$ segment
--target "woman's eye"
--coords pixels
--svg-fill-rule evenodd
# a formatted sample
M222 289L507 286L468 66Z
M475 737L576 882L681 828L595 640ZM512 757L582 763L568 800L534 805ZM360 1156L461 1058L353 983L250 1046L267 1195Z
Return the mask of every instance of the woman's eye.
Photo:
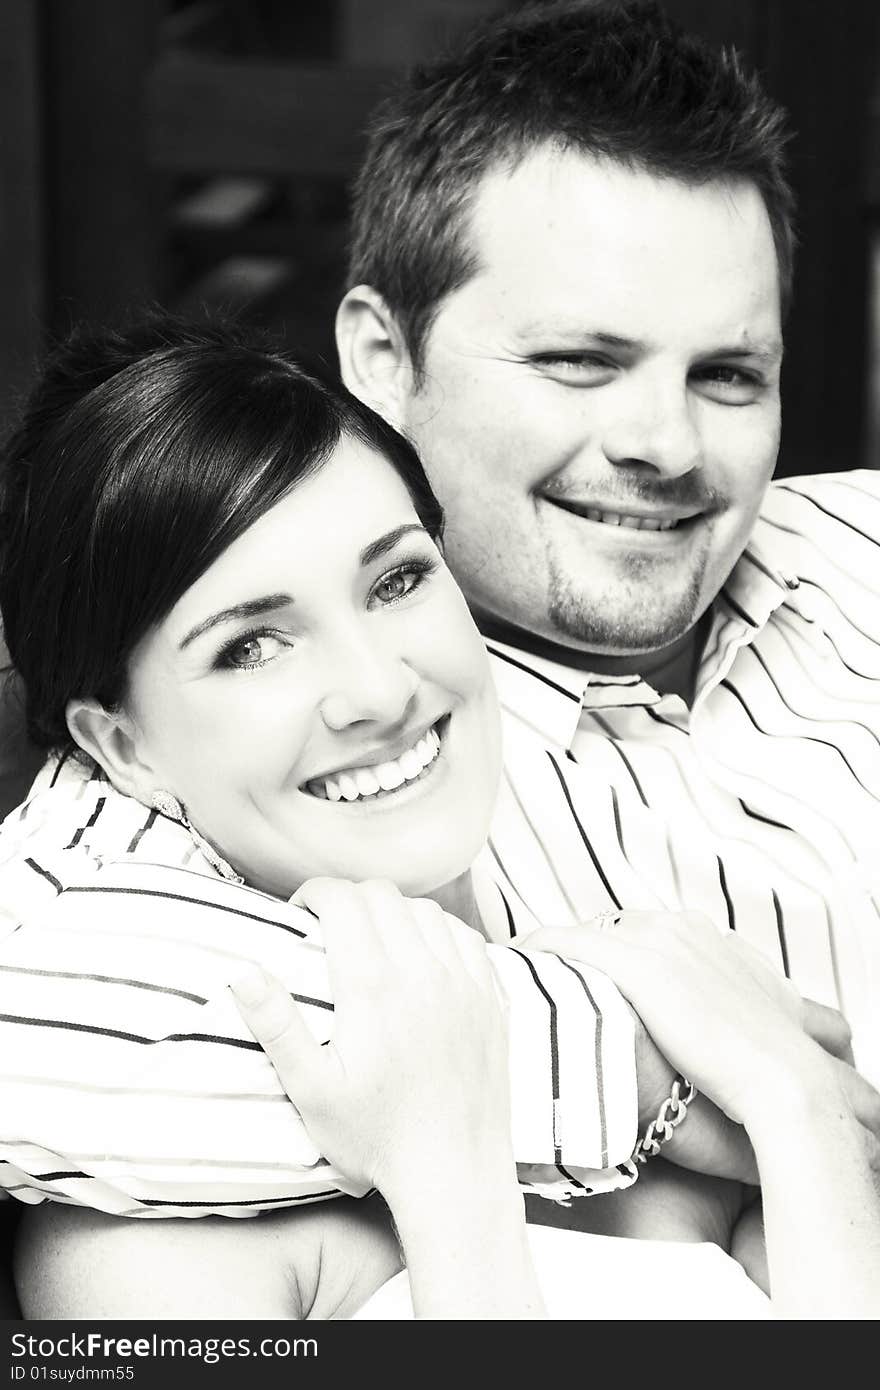
M393 602L403 597L414 588L418 577L411 571L398 571L381 579L375 588L375 594L379 601L385 603Z
M419 587L426 576L435 568L434 564L428 562L408 563L383 576L373 588L372 597L381 605L389 605L402 600Z
M244 670L255 669L264 665L278 655L284 644L279 638L269 633L249 635L237 640L225 648L220 656L220 665L232 669Z

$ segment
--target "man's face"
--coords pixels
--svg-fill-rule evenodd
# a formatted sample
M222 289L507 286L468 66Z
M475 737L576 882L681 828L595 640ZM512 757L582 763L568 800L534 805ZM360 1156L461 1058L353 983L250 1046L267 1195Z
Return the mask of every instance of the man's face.
M550 640L602 655L658 651L685 634L716 596L747 541L778 452L781 339L777 261L764 203L752 185L715 182L699 187L546 147L530 154L511 172L499 168L486 177L474 203L471 231L480 269L442 303L427 339L424 385L407 393L400 423L416 444L447 516L446 557L475 610L516 624Z

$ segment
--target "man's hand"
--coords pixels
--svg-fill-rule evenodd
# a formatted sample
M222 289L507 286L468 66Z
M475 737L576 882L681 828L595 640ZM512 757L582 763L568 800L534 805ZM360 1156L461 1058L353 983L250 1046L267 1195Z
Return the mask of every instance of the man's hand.
M688 1170L752 1184L758 1183L757 1167L751 1144L743 1127L733 1121L703 1095L698 1095L688 1108L687 1122L677 1128L669 1141L663 1145L663 1158ZM662 1104L669 1096L676 1073L652 1040L640 1018L633 1009L635 1033L640 1136L656 1117Z
M803 998L789 981L783 979L757 950L738 938L727 944L784 1013L836 1060L839 1079L864 1129L875 1168L880 1172L880 1095L854 1070L850 1028L839 1011ZM703 1094L689 1108L687 1123L679 1127L664 1148L664 1156L673 1163L702 1173L757 1183L757 1169L749 1140L742 1126L732 1120ZM640 1133L652 1121L669 1093L675 1073L634 1009ZM595 928L543 928L534 932L521 943L531 950L547 950L603 968L601 958L588 945L605 946L605 941L596 941ZM645 940L645 934L653 937L652 925L662 932L667 914L623 913L617 927L610 929L622 939ZM712 929L706 921L697 922L701 935ZM621 981L617 981L623 995L627 993Z

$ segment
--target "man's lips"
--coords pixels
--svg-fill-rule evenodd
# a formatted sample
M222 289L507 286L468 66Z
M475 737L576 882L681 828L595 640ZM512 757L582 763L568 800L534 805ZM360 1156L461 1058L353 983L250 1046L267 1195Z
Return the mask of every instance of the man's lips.
M622 503L608 504L553 494L544 494L543 500L592 522L612 527L640 531L670 531L684 527L703 514L702 510L696 507L666 506L648 508L642 503L638 506Z

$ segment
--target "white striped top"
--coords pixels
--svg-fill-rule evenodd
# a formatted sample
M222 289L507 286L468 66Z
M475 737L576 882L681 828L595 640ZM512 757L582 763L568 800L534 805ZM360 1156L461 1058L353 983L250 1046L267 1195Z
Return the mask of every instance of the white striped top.
M9 816L0 832L0 1185L28 1203L52 1198L129 1216L249 1215L259 1210L357 1192L315 1149L267 1059L242 1022L227 987L253 960L277 976L298 1001L316 1037L323 1042L332 1032L332 1006L319 930L310 913L218 877L181 826L115 791L94 766L71 758L48 762L23 806ZM487 948L509 1015L513 1139L523 1187L557 1197L625 1185L635 1179L636 1097L632 1016L611 984L597 972L495 943ZM499 944L536 925L524 908L509 909L487 875L476 868L473 880L488 937Z
M700 910L761 948L807 996L841 1008L853 1028L855 1054L863 1072L880 1085L880 490L880 473L857 472L783 481L772 485L751 542L716 602L691 710L677 696L662 696L636 676L601 678L490 640L494 673L505 715L505 778L491 841L497 880L511 901L523 903L543 920L573 921L612 907Z

